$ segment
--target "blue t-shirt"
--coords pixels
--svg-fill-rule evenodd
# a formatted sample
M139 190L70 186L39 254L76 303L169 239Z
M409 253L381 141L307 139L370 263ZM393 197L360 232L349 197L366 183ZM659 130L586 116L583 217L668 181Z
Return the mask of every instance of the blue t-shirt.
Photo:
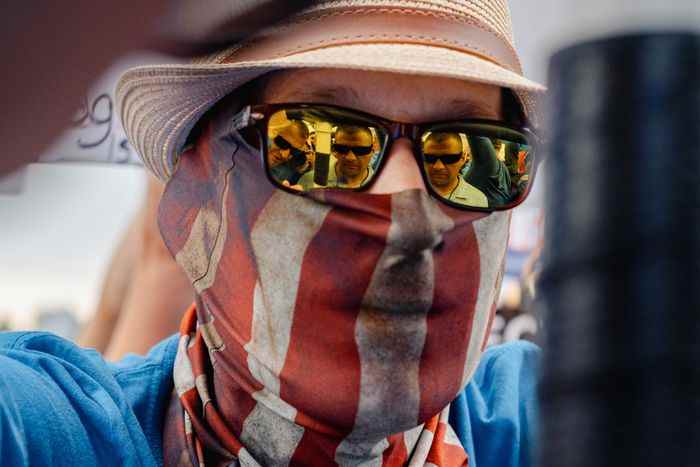
M172 370L177 349L177 335L165 340L152 349L146 357L130 356L115 364L105 362L97 352L81 348L50 333L0 333L0 466L42 465L63 466L162 466L161 436L164 416L173 386ZM452 405L450 422L468 453L471 467L530 467L536 436L536 384L539 350L533 344L518 342L491 348L485 352L474 378Z

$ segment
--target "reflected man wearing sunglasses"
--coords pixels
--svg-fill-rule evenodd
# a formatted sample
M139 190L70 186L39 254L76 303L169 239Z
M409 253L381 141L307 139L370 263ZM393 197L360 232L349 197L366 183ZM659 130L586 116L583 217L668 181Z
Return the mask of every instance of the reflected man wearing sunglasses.
M346 125L338 128L335 135L335 140L332 147L333 155L337 161L335 165L335 173L338 186L343 186L351 188L356 188L361 186L371 177L372 169L369 164L373 150L373 137L371 131L365 127L350 126Z
M362 126L346 125L339 125L335 131L331 148L332 156L329 161L328 178L324 188L347 188L352 189L361 188L368 184L372 179L374 171L370 163L376 147L373 134L369 128ZM314 181L314 172L308 172L299 179L297 187L302 190L307 190L320 187Z
M440 195L451 201L469 206L488 207L488 201L485 195L466 181L459 175L467 160L461 139L458 133L431 133L424 143L424 165L431 185Z
M282 181L286 181L291 185L295 185L304 172L308 170L309 166L306 151L306 147L309 134L309 130L302 121L292 120L278 131L276 138L272 139L272 144L268 154L268 159L271 172L276 179Z
M488 138L476 136L467 137L471 152L472 163L465 177L467 181L477 187L483 192L487 194L492 201L493 206L507 205L511 199L510 187L511 185L511 178L508 170L504 162L499 159L497 150L494 146L493 142Z

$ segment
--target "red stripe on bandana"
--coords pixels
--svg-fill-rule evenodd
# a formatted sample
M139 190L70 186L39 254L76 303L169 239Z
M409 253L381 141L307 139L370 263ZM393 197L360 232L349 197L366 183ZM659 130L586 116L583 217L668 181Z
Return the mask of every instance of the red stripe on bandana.
M206 400L201 399L203 395L196 386L180 394L180 403L186 413L187 419L192 426L192 431L188 433L186 428L185 435L188 447L195 450L196 457L200 463L207 457L207 452L232 460L240 452L242 445L229 431L223 419L214 406ZM200 332L196 331L197 313L196 308L192 307L186 313L181 323L180 330L181 338L187 341L187 356L178 355L179 360L187 358L191 366L192 373L191 377L193 381L207 373L208 350ZM187 427L188 422L184 422Z
M207 309L216 310L226 309L233 311L230 319L216 319L215 326L226 346L225 356L217 359L217 367L222 377L215 377L213 383L218 402L224 412L234 414L229 420L233 432L238 436L242 433L244 421L256 404L251 394L262 389L262 385L253 377L247 365L248 352L243 347L251 340L254 290L258 279L257 268L250 243L250 235L237 224L229 225L223 249L224 253L219 261L216 279L210 288L217 291L216 295L206 292L202 293L202 299ZM232 179L232 188L228 193L228 216L232 219L242 218L245 225L252 226L273 192L267 191L245 203L234 192L251 187L240 187L248 184L249 175L234 172ZM235 385L230 384L229 378L235 381Z
M450 444L446 442L447 433L451 429L447 423L440 421L435 429L434 443L434 447L427 456L426 462L438 466L468 466L468 457L461 446Z
M193 431L182 434L192 457L201 465L226 465L244 455L249 465L257 466L247 449L231 431L217 406L217 401L207 399L208 394L197 386L182 393L179 401L185 412L186 421L184 425L191 423ZM413 454L421 454L424 450L425 463L431 463L439 467L452 467L468 465L467 455L448 423L449 406L426 422L420 434L420 438ZM192 365L192 379L194 380L211 371L207 361L208 350L197 325L197 313L194 306L183 317L180 330L181 336L190 341L185 353ZM306 444L297 446L290 465L317 465L335 465L322 457L332 443L333 433L326 438L320 435L309 437ZM405 434L398 434L387 437L387 446L382 455L382 467L405 465L409 461L418 460L410 457L405 444ZM173 445L172 440L166 440L166 447ZM319 448L323 451L312 451L313 447ZM182 355L178 354L178 360L182 360ZM170 455L166 454L167 458L174 458Z
M167 183L168 197L160 204L158 219L161 230L167 231L166 244L174 256L182 249L190 235L193 224L200 210L207 207L212 208L217 204L224 187L217 181L222 181L225 173L234 165L225 161L217 161L209 156L210 150L209 142L213 133L212 125L208 124L203 135L195 147L183 153L180 158L179 169L187 173L189 177L174 177Z
M401 433L388 437L389 446L383 454L382 467L400 467L406 464L409 458L409 453L407 450L404 440L404 434L402 433Z
M283 382L280 394L282 399L293 402L299 412L296 423L313 429L306 430L291 463L309 465L322 456L332 459L338 444L352 429L356 416L360 385L360 359L355 341L355 325L362 300L377 262L383 251L390 223L380 217L367 218L352 211L333 210L328 215L324 224L310 245L304 257L289 352L281 378ZM333 258L352 258L352 267L345 263ZM383 209L390 212L390 199L385 199ZM313 357L324 353L324 358ZM356 224L354 228L348 228L350 224ZM326 419L332 414L333 420Z

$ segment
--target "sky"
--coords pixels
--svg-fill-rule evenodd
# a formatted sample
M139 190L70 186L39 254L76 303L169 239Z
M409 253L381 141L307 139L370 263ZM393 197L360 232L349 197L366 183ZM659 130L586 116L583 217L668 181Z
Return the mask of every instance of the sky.
M138 166L106 164L62 164L34 164L11 183L0 183L0 316L10 317L15 326L27 327L31 324L32 314L43 306L66 306L77 311L81 319L86 319L95 307L100 285L114 245L139 206L145 190L145 174ZM559 47L614 30L633 30L653 23L659 27L685 28L700 24L700 3L696 0L675 0L668 2L653 0L515 0L511 2L515 38L527 77L546 83L548 57ZM78 124L47 151L46 158L116 159L129 162L136 159L126 143L109 96L120 71L128 66L145 62L164 61L164 57L137 55L120 61L98 79L76 116ZM539 188L531 205L541 203L542 194Z
M128 167L62 166L37 164L27 168L21 194L10 196L0 194L0 217L3 221L0 237L0 315L14 313L14 319L23 323L36 308L63 306L76 309L83 316L93 309L96 294L110 250L137 207L144 190L144 175L140 169Z

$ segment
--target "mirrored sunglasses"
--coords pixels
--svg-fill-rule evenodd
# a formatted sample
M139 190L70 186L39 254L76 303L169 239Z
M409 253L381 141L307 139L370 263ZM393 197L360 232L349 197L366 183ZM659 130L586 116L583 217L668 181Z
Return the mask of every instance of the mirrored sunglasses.
M289 192L303 194L312 190L338 189L359 191L368 189L380 174L394 141L403 137L412 139L415 158L429 193L442 202L461 210L491 211L511 209L524 201L531 189L539 162L537 136L528 128L516 128L500 121L471 119L420 124L407 124L389 121L366 113L329 105L301 104L277 104L247 107L240 115L246 115L248 120L237 128L251 126L257 129L261 151L268 177L275 186ZM278 134L282 131L290 131L306 140L307 153L298 150L300 157L282 163L270 154L270 148L294 147ZM352 152L356 157L345 157Z
M337 154L347 155L351 152L356 156L365 156L369 155L372 151L372 146L358 146L338 144L334 144L332 147L332 151Z
M427 164L435 164L439 161L444 165L451 165L461 161L462 157L462 153L450 154L432 154L424 153L424 159Z

